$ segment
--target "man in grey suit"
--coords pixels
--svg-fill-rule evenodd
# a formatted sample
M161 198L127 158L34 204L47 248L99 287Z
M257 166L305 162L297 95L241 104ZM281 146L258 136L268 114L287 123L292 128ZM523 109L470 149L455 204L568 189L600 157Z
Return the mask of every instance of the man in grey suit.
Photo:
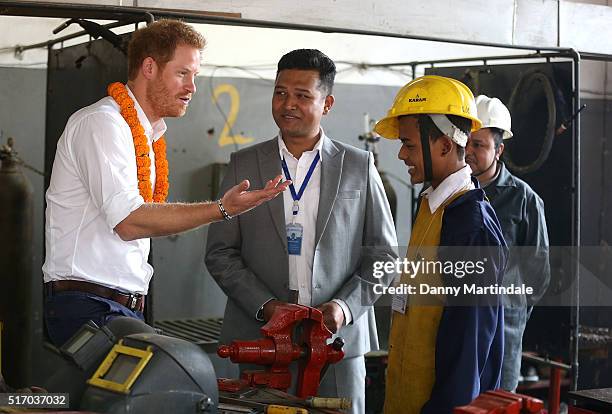
M222 185L223 191L246 177L265 183L281 171L294 182L290 194L271 201L266 209L254 210L235 219L212 225L208 234L206 266L228 298L221 336L221 343L260 337L260 329L279 303L294 301L321 309L326 327L345 340L345 359L329 368L322 380L318 395L353 397L353 413L365 412L365 353L379 347L372 305L377 298L373 291L374 284L390 283L392 275L381 280L373 276L373 262L397 259L395 228L386 196L371 154L328 138L320 126L321 117L329 112L334 102L332 90L336 70L333 61L318 50L302 49L289 52L279 60L272 102L273 117L280 130L278 137L232 154L227 174Z

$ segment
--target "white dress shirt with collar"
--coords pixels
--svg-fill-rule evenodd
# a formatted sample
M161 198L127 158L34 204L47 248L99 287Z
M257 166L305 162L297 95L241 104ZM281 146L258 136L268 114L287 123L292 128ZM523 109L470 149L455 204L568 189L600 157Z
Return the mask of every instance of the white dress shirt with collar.
M298 291L298 303L306 306L321 305L311 303L312 296L313 264L315 247L316 225L320 193L321 169L321 163L325 161L320 159L316 166L299 202L299 212L295 217L295 223L301 224L303 228L303 236L301 250L301 255L289 255L289 289ZM278 139L279 155L286 162L296 193L298 193L309 169L317 154L320 153L325 135L324 130L320 129L320 139L312 150L303 152L298 160L289 151L279 131ZM294 219L292 211L294 201L291 193L288 189L283 194L285 217L285 223L291 223ZM346 303L339 299L332 299L342 308L345 318L345 324L349 324L352 320L352 316Z
M114 227L145 202L138 191L137 171L133 140L130 128L121 115L118 104L109 96L78 111L71 116L58 142L49 189L46 194L46 258L43 268L45 282L60 280L82 280L125 291L146 294L154 269L147 263L150 247L150 238L124 242L114 231ZM128 93L134 101L139 120L149 141L151 164L151 183L155 182L154 154L151 143L160 138L167 129L163 119L152 125L128 87Z
M445 178L434 190L431 186L422 192L422 196L427 197L430 210L432 214L447 200L460 191L464 189L471 190L475 188L471 180L472 169L466 164L464 167Z

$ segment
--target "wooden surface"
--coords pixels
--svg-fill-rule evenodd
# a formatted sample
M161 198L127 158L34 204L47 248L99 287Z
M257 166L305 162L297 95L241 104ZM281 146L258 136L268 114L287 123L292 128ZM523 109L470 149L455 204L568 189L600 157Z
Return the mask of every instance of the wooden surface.
M612 388L605 388L601 389L597 389L574 391L568 393L569 397L576 400L578 402L577 406L586 408L590 407L604 409L606 413L612 412Z
M233 393L221 391L219 393L220 397L227 397L235 399L240 399L246 402L273 401L277 405L282 405L298 407L307 409L309 414L342 414L342 411L340 411L329 409L317 409L303 406L299 404L300 399L294 396L278 390L266 388L252 388L247 391L247 395L241 398L238 394L245 394L245 390L240 393ZM237 403L232 401L232 404L240 405Z

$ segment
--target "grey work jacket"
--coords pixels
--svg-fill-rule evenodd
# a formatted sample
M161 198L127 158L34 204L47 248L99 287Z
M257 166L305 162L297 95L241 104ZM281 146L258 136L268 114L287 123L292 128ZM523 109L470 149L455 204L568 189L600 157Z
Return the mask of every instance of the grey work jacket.
M484 190L498 217L505 240L510 250L509 259L504 278L504 285L507 286L513 283L520 286L523 282L527 286L533 287L534 293L526 297L522 295L514 295L504 298L506 306L512 307L523 306L532 306L543 296L550 282L549 243L543 201L527 183L511 174L507 169L504 164L500 162L500 170L497 178L486 186Z

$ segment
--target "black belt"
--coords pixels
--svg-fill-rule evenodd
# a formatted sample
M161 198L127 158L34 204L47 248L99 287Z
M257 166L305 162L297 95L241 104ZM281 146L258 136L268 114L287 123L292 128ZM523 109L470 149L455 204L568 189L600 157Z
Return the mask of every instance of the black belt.
M61 280L59 281L53 281L45 284L50 290L48 291L53 292L78 291L93 294L108 299L112 300L128 308L133 311L138 311L142 312L144 309L145 295L133 293L126 293L94 283L82 281L70 280Z

